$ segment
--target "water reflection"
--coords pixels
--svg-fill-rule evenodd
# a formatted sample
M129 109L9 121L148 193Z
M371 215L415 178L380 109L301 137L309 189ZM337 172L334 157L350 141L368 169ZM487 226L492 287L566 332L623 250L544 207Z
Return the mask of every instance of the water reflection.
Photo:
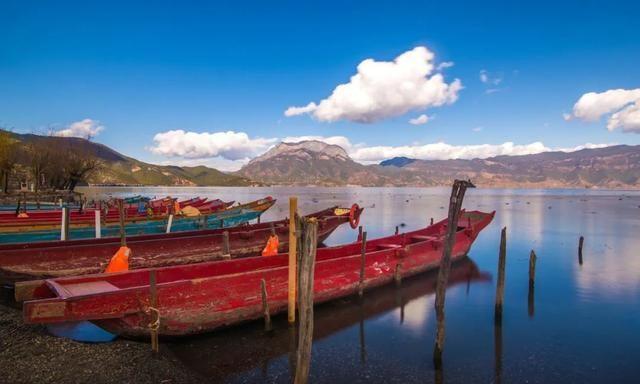
M292 328L287 327L285 318L277 315L274 319L274 331L270 333L263 332L261 324L256 322L212 334L207 336L170 344L170 348L180 360L203 376L216 382L245 371L259 368L265 373L270 362L286 355L289 360L289 374L295 371L296 331ZM405 279L400 287L387 286L365 292L364 298L350 297L316 307L314 315L314 344L347 328L357 325L359 332L359 345L355 346L360 352L360 364L365 366L367 359L367 328L373 327L365 320L399 309L402 314L405 303L424 299L434 292L437 274L432 272ZM470 281L488 281L492 278L486 273L480 272L476 264L470 258L464 258L452 266L449 286ZM406 322L408 326L412 327L419 323ZM401 315L399 320L403 321L405 315ZM412 318L413 314L407 314L407 318Z

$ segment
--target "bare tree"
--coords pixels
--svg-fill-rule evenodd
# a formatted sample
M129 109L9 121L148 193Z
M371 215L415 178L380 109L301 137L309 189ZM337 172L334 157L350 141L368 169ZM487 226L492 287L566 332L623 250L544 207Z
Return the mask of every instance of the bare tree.
M11 175L15 167L17 160L17 142L8 131L2 130L0 128L0 179L2 182L2 190L5 194L8 193L10 175Z

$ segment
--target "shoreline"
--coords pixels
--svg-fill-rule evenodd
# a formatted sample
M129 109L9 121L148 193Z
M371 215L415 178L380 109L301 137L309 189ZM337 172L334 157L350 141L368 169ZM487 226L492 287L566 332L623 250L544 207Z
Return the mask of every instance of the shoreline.
M165 347L160 346L160 354L153 356L149 342L133 341L119 338L110 343L82 343L49 335L44 326L27 324L23 323L20 309L10 307L4 301L0 305L0 360L4 368L0 378L0 383L120 383L132 382L139 383L200 383L203 379L188 369Z

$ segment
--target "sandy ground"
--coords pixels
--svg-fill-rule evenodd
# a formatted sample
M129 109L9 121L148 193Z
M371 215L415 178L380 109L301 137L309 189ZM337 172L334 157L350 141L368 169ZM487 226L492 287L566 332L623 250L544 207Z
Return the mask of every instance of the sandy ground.
M27 325L22 322L20 310L0 304L0 383L179 383L191 383L202 382L204 378L200 378L185 368L166 348L162 348L158 356L153 356L148 343L118 339L114 342L101 344L86 344L50 336L42 326Z

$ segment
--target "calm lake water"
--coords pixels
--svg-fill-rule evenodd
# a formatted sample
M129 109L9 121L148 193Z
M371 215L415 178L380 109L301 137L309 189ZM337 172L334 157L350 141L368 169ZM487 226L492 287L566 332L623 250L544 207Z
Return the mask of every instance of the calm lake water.
M480 234L467 259L455 265L446 299L446 341L444 353L444 383L494 382L565 383L636 383L640 374L640 193L623 191L547 190L469 190L463 206L470 210L497 211L494 222ZM311 369L311 383L435 382L432 355L435 333L434 289L435 274L426 274L405 280L400 288L393 286L367 292L363 301L353 298L316 307ZM361 220L371 238L392 234L396 225L407 231L426 225L432 216L437 220L445 217L450 189L444 188L284 188L105 188L85 191L112 195L137 193L191 197L197 195L245 202L270 195L278 199L277 205L263 215L264 220L279 219L287 215L289 195L298 196L300 210L305 214L333 205L349 206L355 202L366 208ZM168 343L167 347L205 381L237 383L290 382L294 344L284 316L274 318L275 333L265 334L259 321L223 331ZM507 259L503 327L494 328L494 300L500 229L505 226L507 230ZM533 248L538 257L533 301L528 298L528 257ZM332 245L356 240L357 232L346 225L338 229L325 244ZM579 265L577 249L580 234L585 237L583 265Z

